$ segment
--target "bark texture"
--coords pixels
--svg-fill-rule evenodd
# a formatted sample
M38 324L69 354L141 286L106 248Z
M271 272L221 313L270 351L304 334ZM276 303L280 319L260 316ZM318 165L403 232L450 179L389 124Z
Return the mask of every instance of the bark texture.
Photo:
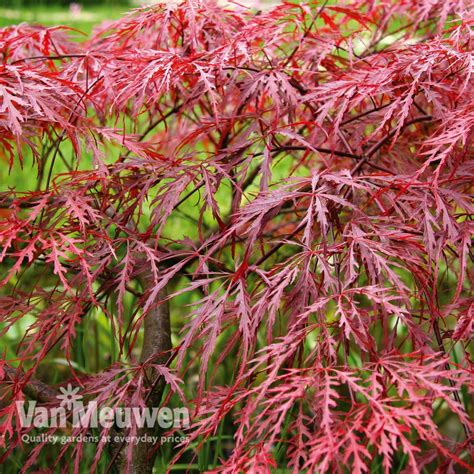
M144 319L144 327L143 342L140 360L144 362L152 360L156 364L166 365L170 356L171 342L171 336L169 304L166 298L167 294L164 288L158 295L157 305L151 309ZM116 458L120 467L119 472L126 474L152 474L157 451L155 443L140 442L133 445L131 460L127 462L126 456L128 446L123 444L115 448L121 451ZM146 384L150 390L147 397L147 408L159 408L166 383L153 368L146 369ZM156 437L159 433L159 426L138 428L136 435L139 439L143 437ZM149 278L142 278L144 289L148 289L153 284L153 280Z

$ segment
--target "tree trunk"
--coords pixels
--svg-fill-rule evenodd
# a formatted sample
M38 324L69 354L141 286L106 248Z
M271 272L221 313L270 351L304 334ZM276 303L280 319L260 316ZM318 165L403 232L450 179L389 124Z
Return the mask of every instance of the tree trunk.
M148 360L156 353L156 357L152 359L153 363L165 365L169 359L171 346L171 337L169 303L166 299L166 290L162 289L158 295L159 305L150 310L144 318L144 327L143 342L140 361L144 362ZM121 474L151 474L156 457L155 443L149 442L140 442L133 445L131 459L127 461L127 444L121 443L113 448L115 455L115 464ZM147 377L146 385L152 392L148 394L146 405L150 408L159 408L166 383L163 378L158 379L159 375L156 370L149 368L146 373ZM138 428L136 433L136 437L152 436L156 437L159 433L159 426ZM153 281L149 278L143 278L144 288L149 288Z

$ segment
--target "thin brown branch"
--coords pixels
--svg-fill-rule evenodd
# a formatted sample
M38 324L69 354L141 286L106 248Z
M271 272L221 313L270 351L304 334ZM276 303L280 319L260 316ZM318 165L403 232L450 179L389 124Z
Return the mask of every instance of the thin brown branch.
M57 396L60 392L59 392L47 384L35 378L27 378L24 382L21 378L26 376L23 372L18 369L12 367L6 366L4 370L6 377L1 383L10 382L19 382L23 385L22 390L25 395L41 403L46 403L55 401Z

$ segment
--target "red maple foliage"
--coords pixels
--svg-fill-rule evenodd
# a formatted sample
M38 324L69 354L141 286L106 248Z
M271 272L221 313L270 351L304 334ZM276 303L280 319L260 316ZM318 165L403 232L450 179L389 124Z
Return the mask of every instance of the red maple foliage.
M237 6L222 7L211 1L188 0L178 5L160 5L139 9L96 30L86 42L72 42L68 29L21 25L0 29L0 155L13 171L32 158L39 175L36 189L0 193L1 335L26 320L27 328L13 359L4 356L0 368L3 384L0 432L6 458L20 448L30 453L23 469L33 467L45 443L32 448L23 444L15 401L31 397L50 403L40 370L54 351L70 362L68 372L59 382L68 380L90 398L108 405L166 403L173 394L192 410L192 422L183 445L175 449L174 462L182 462L191 445L197 453L227 419L234 423L233 439L214 471L230 473L265 473L282 464L293 472L422 472L452 472L456 469L472 472L472 420L474 304L470 294L471 263L474 105L473 6L462 0L388 0L282 4L257 13ZM73 349L79 328L99 314L108 317L120 358L91 376L74 367ZM133 468L142 455L132 447L119 446L109 460L111 467L126 449L124 468L148 473L154 456L147 455L148 471ZM84 455L83 443L72 443L60 448L56 462L69 455L76 472ZM185 301L187 305L173 329L173 347L165 326ZM162 325L156 340L146 329L146 320L158 317ZM109 447L98 443L91 468L95 469ZM218 373L224 359L232 359L233 373ZM144 348L140 359L134 349L142 339Z

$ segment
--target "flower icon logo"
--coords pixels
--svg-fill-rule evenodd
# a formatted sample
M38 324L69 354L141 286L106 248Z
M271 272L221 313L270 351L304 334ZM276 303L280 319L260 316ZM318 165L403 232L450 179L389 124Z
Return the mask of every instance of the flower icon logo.
M69 410L73 408L77 402L83 398L82 395L78 395L79 387L73 388L71 384L68 384L66 388L60 386L60 390L62 393L62 395L57 395L57 399L61 400L60 405L64 407Z

